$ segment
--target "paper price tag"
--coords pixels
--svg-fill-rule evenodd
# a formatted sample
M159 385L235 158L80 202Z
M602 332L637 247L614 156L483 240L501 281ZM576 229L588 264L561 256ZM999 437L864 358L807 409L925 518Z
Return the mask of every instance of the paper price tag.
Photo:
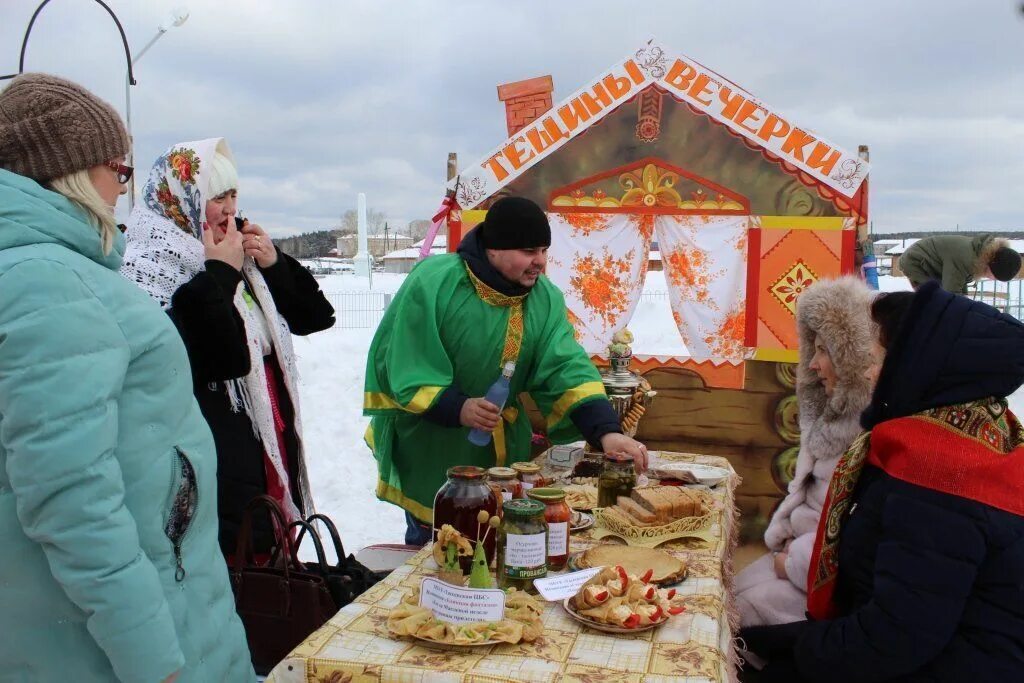
M475 589L456 586L446 583L434 578L424 578L421 583L420 606L430 609L438 620L453 623L469 623L481 621L499 621L504 618L505 600L505 593L498 589Z
M545 600L550 602L561 601L576 594L585 583L600 572L603 567L599 567L535 580L534 585Z

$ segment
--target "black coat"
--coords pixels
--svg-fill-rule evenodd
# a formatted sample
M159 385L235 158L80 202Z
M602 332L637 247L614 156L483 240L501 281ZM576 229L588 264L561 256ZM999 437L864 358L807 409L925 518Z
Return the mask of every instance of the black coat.
M253 497L267 492L263 446L245 412L233 412L223 381L247 376L251 362L242 319L231 301L243 277L240 272L220 261L206 261L206 271L199 273L175 292L168 312L182 336L191 362L195 395L214 436L218 457L218 503L221 547L225 554L233 556L243 508ZM261 271L279 313L295 335L306 335L329 328L334 324L334 310L309 272L294 259L278 251L278 262ZM296 480L298 440L293 427L294 410L275 357L271 355L280 401L279 409L286 424L285 441L293 497L299 509L303 508ZM266 552L272 544L271 529L265 520L258 520L255 530L257 552Z
M755 652L773 639L778 650L765 672L767 680L842 682L941 682L998 683L1024 680L1024 517L976 501L904 482L871 465L865 467L855 490L849 518L844 525L839 548L839 573L835 596L842 617L751 631ZM865 427L935 407L1009 395L1024 382L1024 325L990 307L940 290L936 283L928 283L915 296L907 320L888 353L870 409L865 412ZM921 443L922 464L927 462L929 444ZM1018 450L1005 457L1023 457Z

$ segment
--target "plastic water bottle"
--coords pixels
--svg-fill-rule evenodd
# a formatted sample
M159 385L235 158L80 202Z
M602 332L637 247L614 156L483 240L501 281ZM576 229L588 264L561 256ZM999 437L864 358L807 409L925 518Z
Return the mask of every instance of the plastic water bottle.
M515 362L509 361L504 365L501 376L494 382L485 395L486 400L498 407L500 414L510 393L510 380L515 370ZM492 433L474 427L467 439L473 444L479 446L486 446L492 440Z

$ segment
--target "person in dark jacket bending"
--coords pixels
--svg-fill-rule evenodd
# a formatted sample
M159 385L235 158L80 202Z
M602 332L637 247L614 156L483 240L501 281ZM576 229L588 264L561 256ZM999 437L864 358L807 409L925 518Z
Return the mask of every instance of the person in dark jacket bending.
M986 233L972 237L964 235L940 235L923 238L911 245L900 258L899 263L901 269L916 289L929 280L938 280L945 290L955 293L966 293L968 283L980 278L987 278L1008 281L1016 277L1021 267L1021 257L1006 241Z
M740 633L749 649L770 661L756 681L1001 683L1024 680L1024 428L1004 400L1024 383L1024 324L987 305L945 292L933 281L913 293L884 294L871 307L886 356L871 403L861 419L866 430L837 464L822 513L808 578L808 611L812 619L779 626L748 628Z
M156 160L143 192L143 199L130 216L122 275L142 287L168 311L184 341L191 361L195 394L214 435L218 454L218 500L221 548L229 558L233 555L244 506L254 497L266 493L279 502L289 522L309 513L313 507L305 464L291 334L307 335L333 326L335 313L308 270L276 248L263 229L247 221L236 223L237 171L227 143L220 138L176 144ZM256 519L254 549L263 554L270 550L274 539L268 522Z

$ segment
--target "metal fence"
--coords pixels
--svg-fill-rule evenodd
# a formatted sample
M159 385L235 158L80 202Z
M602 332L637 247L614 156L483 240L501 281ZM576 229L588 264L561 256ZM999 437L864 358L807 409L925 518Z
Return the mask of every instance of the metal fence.
M391 302L392 294L380 292L360 291L352 292L338 292L325 294L335 310L336 323L333 329L359 329L376 328L382 318L385 311Z
M1013 280L1004 283L992 280L981 280L976 283L972 291L967 292L971 298L988 304L1007 314L1024 321L1024 280Z

